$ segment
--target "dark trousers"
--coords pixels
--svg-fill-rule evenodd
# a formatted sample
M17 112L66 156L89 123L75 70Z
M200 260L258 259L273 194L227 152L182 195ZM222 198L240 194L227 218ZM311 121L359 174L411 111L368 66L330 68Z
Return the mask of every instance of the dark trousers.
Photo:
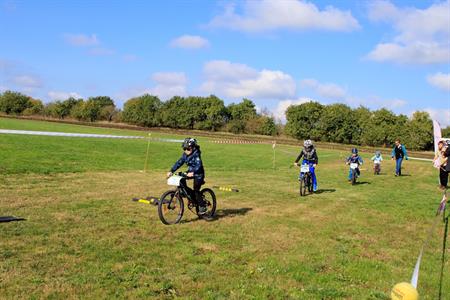
M442 167L438 170L440 170L439 179L440 177L440 184L445 187L447 187L448 181L449 172L448 172L443 168L445 167Z
M189 194L191 198L197 202L199 206L205 206L205 202L204 202L200 192L201 188L201 187L204 183L204 179L195 177L193 179L193 189L190 188L187 184L186 179L181 179L181 183L186 189Z

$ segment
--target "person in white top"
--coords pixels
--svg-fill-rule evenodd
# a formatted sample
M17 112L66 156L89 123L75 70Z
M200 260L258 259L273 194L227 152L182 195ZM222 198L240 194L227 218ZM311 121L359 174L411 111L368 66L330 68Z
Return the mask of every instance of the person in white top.
M383 159L380 151L377 150L375 153L375 154L371 159L374 163L374 174L379 175L381 171L381 161L383 161Z

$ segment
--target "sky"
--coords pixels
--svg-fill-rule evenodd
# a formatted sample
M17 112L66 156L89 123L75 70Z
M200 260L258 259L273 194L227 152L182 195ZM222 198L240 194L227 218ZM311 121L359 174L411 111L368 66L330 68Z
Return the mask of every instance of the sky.
M251 99L260 110L270 111L278 120L285 121L284 112L289 105L317 101L323 104L344 103L352 107L365 106L373 110L385 107L396 113L411 116L415 110L427 111L444 126L450 125L450 1L393 1L366 1L362 0L330 1L273 0L247 1L174 0L170 1L68 1L26 1L0 0L0 92L7 90L18 91L47 102L66 99L71 96L84 98L103 95L112 97L119 108L130 98L147 93L154 94L164 101L175 95L184 96L204 96L213 94L224 100L225 104L240 102L244 98Z

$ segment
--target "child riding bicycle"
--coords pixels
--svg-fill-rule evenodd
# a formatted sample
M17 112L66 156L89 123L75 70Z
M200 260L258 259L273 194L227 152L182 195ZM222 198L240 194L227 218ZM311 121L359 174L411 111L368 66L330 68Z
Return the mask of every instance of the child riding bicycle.
M294 163L295 166L299 166L298 162L299 162L302 157L303 157L303 159L302 164L306 164L309 165L309 172L310 170L313 186L313 192L317 191L318 186L317 182L317 178L315 172L315 167L316 167L318 163L318 159L317 152L311 140L310 141L309 139L304 141L304 147L298 156ZM302 174L300 171L299 178L300 179L302 178Z
M178 169L184 164L188 165L187 177L193 179L193 189L189 188L186 183L186 179L182 179L180 182L184 185L187 191L191 194L192 198L196 200L199 207L199 214L205 214L207 211L206 204L203 199L200 191L201 187L205 182L205 174L202 162L201 155L200 147L197 142L195 138L187 138L183 141L182 146L184 152L179 160L175 163L171 169L167 174L167 178L168 177L172 176L174 172Z
M375 154L371 159L374 163L374 173L376 174L380 174L381 170L381 161L383 161L383 159L380 151L377 150L375 153Z
M353 164L357 164L357 168L354 169L354 170L359 178L360 174L359 166L363 164L363 160L362 159L358 154L358 149L356 148L352 148L351 152L352 152L351 156L348 157L346 161L347 164L349 165ZM351 183L352 179L353 169L350 167L349 172L348 179Z

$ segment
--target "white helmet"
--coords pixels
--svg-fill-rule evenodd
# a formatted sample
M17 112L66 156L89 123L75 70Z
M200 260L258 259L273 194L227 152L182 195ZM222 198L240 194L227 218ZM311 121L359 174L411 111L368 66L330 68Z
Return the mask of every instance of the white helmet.
M304 147L307 148L311 148L313 146L313 142L309 139L308 139L304 141Z

